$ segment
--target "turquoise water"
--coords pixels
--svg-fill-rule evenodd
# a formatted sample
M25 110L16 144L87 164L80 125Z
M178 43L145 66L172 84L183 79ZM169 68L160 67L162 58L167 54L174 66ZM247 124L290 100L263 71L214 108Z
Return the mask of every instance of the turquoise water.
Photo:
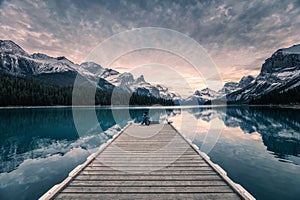
M130 121L141 122L143 111L149 111L151 119L155 121L163 121L167 118L172 121L176 128L195 143L200 149L208 154L214 162L220 165L234 181L242 185L258 199L299 199L300 193L300 110L292 109L261 107L217 107L179 108L158 108L154 109L144 108L120 108L112 110L108 108L97 108L96 112L91 108L76 108L76 114L82 119L73 121L72 108L46 108L0 109L0 147L1 151L0 164L0 199L37 199L54 185L62 181L74 167L85 161L86 157L115 134ZM98 124L93 118L93 113L96 113ZM80 128L79 133L76 128Z

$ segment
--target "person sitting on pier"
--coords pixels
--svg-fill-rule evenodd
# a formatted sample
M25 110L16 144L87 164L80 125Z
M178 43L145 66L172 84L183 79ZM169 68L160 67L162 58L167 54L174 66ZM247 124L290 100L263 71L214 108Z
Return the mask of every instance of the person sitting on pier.
M150 120L149 119L148 112L144 112L143 116L143 120L141 124L141 125L145 125L144 124L148 126L150 125Z

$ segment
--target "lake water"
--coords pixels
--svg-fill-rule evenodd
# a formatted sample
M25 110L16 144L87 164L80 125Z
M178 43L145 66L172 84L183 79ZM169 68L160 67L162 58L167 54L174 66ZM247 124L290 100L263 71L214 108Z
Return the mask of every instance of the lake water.
M102 144L108 140L130 121L140 122L144 111L148 111L152 120L162 122L166 119L171 120L176 128L211 157L212 161L218 164L227 172L229 177L240 184L258 199L300 199L300 110L274 107L227 107L165 108L118 108L114 109L106 108L79 108L75 108L76 113L72 113L72 108L44 108L0 109L0 147L1 151L0 164L0 199L37 199L54 185L62 181L74 167L81 163Z

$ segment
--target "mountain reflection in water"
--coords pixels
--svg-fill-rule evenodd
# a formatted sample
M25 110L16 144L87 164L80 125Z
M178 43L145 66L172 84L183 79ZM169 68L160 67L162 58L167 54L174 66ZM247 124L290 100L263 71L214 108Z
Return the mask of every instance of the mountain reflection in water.
M130 121L140 123L144 112L148 111L152 121L158 121L163 122L167 119L171 120L176 128L195 143L202 150L209 154L212 160L225 169L233 180L241 184L259 199L296 199L300 194L297 189L300 185L300 114L299 109L292 109L273 107L242 107L234 106L228 107L209 106L193 108L180 107L174 108L170 107L144 108L96 108L97 124L90 114L96 111L92 108L75 108L80 117L78 133L74 123L72 108L0 109L0 147L1 151L0 162L0 199L36 199L54 185L62 181L74 167L83 162L88 155L93 152L102 144L108 140ZM209 143L212 139L216 139L216 143L209 148L204 148L205 144Z
M209 121L217 117L224 122L225 126L233 128L238 127L246 134L251 134L258 133L262 136L262 140L268 151L273 151L275 155L286 160L288 155L299 156L300 152L300 112L296 109L291 109L268 107L220 107L211 109L201 108L189 109L188 112L194 115L198 119L210 122Z

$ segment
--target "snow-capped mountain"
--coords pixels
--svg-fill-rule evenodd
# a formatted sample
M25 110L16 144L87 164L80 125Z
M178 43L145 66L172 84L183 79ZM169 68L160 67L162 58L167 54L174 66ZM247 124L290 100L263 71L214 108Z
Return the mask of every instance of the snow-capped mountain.
M218 91L223 94L228 94L232 92L237 90L238 88L239 83L235 82L228 82L224 84L223 88Z
M0 52L3 53L12 54L23 55L28 56L28 54L19 46L13 42L9 40L0 40Z
M279 51L284 54L298 54L299 56L300 52L300 44L296 45L294 45L291 47L278 50Z
M116 87L120 90L131 93L134 92L138 94L167 99L174 99L179 97L176 94L168 91L168 88L160 86L153 85L145 81L143 75L135 79L131 73L121 73L113 69L105 68L98 64L91 62L85 62L80 65L76 64L64 57L53 57L40 53L36 53L31 55L27 53L19 46L12 41L6 40L0 40L0 73L26 77L27 76L34 77L48 83L62 85L73 85L76 75L78 74L87 79L92 84L97 86L102 89L112 89Z
M252 76L244 76L238 83L232 82L225 83L223 88L217 92L213 93L212 90L207 94L201 91L197 91L191 96L186 100L189 102L194 102L194 104L205 104L212 100L230 103L251 103L251 101L258 99L265 95L272 93L279 93L288 91L291 89L300 87L300 45L294 45L294 46L276 51L270 58L268 58L262 66L260 74L255 78Z
M172 92L170 92L168 88L162 85L158 84L154 86L159 90L159 92L160 96L165 99L172 99L173 101L177 101L182 100L181 96L179 94Z
M251 83L254 81L255 77L254 77L250 75L246 76L243 76L241 80L240 80L238 84L237 89L241 89L246 87Z
M144 76L142 75L135 79L132 74L127 72L123 73L121 73L115 70L108 68L104 68L101 66L95 63L91 62L86 62L81 64L82 67L88 71L93 74L98 78L100 78L104 79L113 85L127 92L135 92L138 94L152 96L165 99L169 99L174 100L180 97L180 96L176 94L169 91L168 88L161 85L153 85L144 80Z
M199 105L208 104L212 101L210 100L214 100L222 96L222 94L211 89L207 88L200 90L196 90L193 95L189 96L185 101L185 104L194 104Z
M35 75L48 73L65 72L76 72L76 68L77 68L76 64L75 64L64 57L58 57L56 58L48 56L44 54L39 53L30 55L27 53L20 47L12 41L6 41L0 40L0 59L2 64L0 70L4 73L15 75L23 76L28 75Z
M238 83L236 82L228 82L224 84L223 88L218 91L219 93L224 94L228 94L233 92L244 88L254 81L255 78L253 76L249 75L247 76L242 77L242 78Z
M293 88L300 86L300 45L295 45L291 47L284 49L280 49L273 54L270 58L268 58L262 66L260 74L250 84L243 88L234 92L227 94L227 100L230 102L248 103L252 100L258 98L263 95L267 94L276 90L278 92L287 91Z
M275 91L278 93L300 87L300 45L294 45L294 46L276 51L271 57L266 60L262 67L260 74L255 78L252 76L245 76L238 83L234 82L225 83L224 87L217 92L207 88L202 90L198 90L192 95L185 100L175 93L169 91L168 88L161 85L153 85L146 81L142 75L136 78L129 72L121 73L115 70L103 67L101 65L91 62L86 62L79 65L71 61L64 57L53 57L40 53L36 53L31 55L24 51L20 46L9 40L0 40L0 74L9 74L13 76L18 76L36 78L45 83L63 86L72 86L77 75L84 77L87 81L103 90L111 90L115 88L122 91L131 93L134 92L139 94L173 100L177 105L184 104L208 104L212 101L217 101L233 103L248 103L265 95Z
M188 104L197 104L201 105L204 104L208 104L212 101L226 102L226 95L231 93L242 89L247 86L254 81L254 77L250 75L242 77L242 78L238 83L236 82L228 82L224 84L223 88L218 91L215 91L211 89L207 88L200 90L196 90L193 95L192 95L184 101Z

